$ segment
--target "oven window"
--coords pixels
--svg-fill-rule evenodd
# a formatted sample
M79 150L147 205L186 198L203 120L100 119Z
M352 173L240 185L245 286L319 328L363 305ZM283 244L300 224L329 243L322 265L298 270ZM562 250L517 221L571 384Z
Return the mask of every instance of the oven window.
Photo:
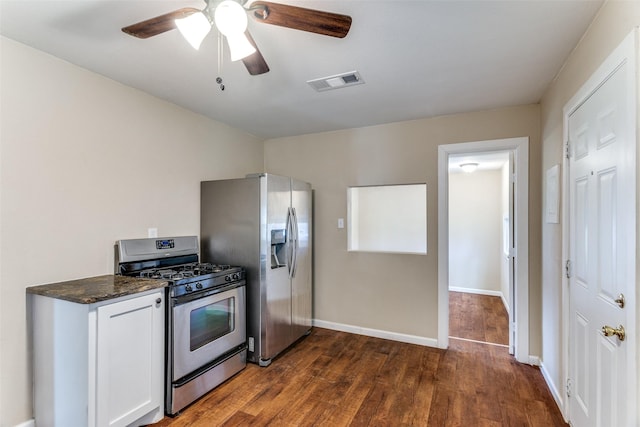
M210 304L191 311L190 316L190 350L193 351L229 333L235 329L233 308L235 304L235 298L233 297Z

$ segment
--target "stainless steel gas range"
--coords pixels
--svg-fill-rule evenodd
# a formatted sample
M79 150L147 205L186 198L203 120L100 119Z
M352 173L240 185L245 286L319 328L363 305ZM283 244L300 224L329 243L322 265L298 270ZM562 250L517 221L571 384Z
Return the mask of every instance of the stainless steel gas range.
M247 350L246 341L246 294L245 270L240 267L198 262L198 236L119 240L116 245L116 274L169 280L166 320L166 414L174 415L198 398L243 369L246 365Z

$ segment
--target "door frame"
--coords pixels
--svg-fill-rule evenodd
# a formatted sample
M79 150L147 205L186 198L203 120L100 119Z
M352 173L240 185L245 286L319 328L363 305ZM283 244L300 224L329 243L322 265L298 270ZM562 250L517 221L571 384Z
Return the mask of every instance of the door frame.
M561 342L562 348L562 380L564 385L568 384L570 371L569 350L570 340L569 279L566 274L565 268L566 262L569 258L569 220L569 192L570 186L568 149L569 133L569 116L579 108L604 82L611 75L626 61L629 66L630 84L629 91L634 94L635 99L629 110L629 127L630 137L636 141L636 148L639 142L636 130L638 122L638 101L640 97L638 93L637 73L639 68L637 51L640 44L638 37L638 30L634 29L607 57L596 70L565 105L563 109L563 154L562 205L562 294L562 312L561 316L562 328ZM628 387L629 397L634 397L638 395L637 344L640 334L636 331L638 303L637 299L638 275L636 274L634 285L630 289L630 294L624 296L629 301L634 301L635 311L628 310L628 321L631 326L628 335L633 334L630 340L627 367L631 381ZM566 391L559 396L562 400L561 408L565 419L569 418L569 400L566 393L568 391L565 386ZM629 405L628 420L640 419L640 407L634 410L634 405ZM636 158L634 163L636 171L636 194L640 188L638 169L640 150L636 149ZM638 214L636 211L636 248L639 240L638 231ZM634 257L637 264L637 252Z
M503 151L513 151L515 172L514 177L516 189L515 206L515 236L516 240L514 270L515 281L514 285L515 293L512 297L514 304L511 310L515 310L515 334L510 339L516 360L523 363L531 363L529 352L529 243L528 235L529 213L529 137L523 137L438 145L438 348L447 349L449 344L449 298L448 292L449 282L449 218L448 170L449 156L458 154Z

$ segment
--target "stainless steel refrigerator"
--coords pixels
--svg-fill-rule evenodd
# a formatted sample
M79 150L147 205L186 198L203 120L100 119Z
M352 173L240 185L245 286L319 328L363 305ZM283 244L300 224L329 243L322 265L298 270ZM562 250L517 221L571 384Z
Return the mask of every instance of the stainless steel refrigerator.
M312 312L312 193L310 184L292 178L269 174L258 174L239 179L208 181L201 182L201 259L205 262L244 266L247 274L247 322L248 360L267 367L273 358L311 330Z

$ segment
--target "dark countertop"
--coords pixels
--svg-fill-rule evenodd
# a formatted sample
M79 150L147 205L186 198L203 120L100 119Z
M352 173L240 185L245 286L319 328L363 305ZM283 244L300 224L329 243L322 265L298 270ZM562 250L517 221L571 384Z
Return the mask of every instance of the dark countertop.
M27 293L65 300L82 304L90 304L109 300L124 296L131 295L147 291L166 287L168 284L166 280L162 280L114 275L105 275L50 284L28 287L26 290Z

